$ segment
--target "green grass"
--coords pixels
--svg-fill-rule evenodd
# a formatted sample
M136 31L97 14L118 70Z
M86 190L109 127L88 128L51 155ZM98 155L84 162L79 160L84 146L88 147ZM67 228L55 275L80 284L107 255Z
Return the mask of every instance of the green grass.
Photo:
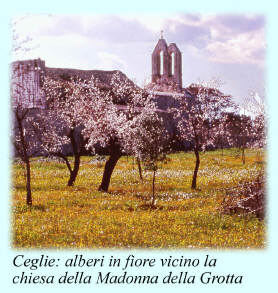
M114 247L167 248L263 248L265 244L265 223L250 215L223 215L221 211L221 203L225 194L225 189L234 186L243 181L253 180L264 167L263 158L254 150L247 150L245 166L241 161L234 150L224 150L224 155L219 151L208 152L201 154L201 164L197 184L198 190L192 191L190 187L194 163L194 153L180 153L170 155L167 163L160 166L157 175L156 187L157 195L157 209L151 211L147 205L151 192L151 172L144 171L144 183L140 181L138 171L132 157L122 157L118 163L112 176L109 194L96 191L102 176L104 163L98 162L92 162L93 157L83 157L81 161L81 167L74 187L67 187L68 173L65 165L56 161L48 161L37 158L32 159L31 165L33 206L28 208L25 203L25 187L24 166L18 162L13 163L12 216L13 246L19 248L108 248Z

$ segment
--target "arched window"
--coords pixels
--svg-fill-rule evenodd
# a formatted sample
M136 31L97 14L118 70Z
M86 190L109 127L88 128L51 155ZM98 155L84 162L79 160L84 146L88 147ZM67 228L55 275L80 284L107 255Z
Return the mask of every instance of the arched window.
M163 52L162 50L160 53L160 75L163 75L164 69L164 61L163 63L164 59Z
M175 54L173 51L171 54L171 75L174 75L175 73Z

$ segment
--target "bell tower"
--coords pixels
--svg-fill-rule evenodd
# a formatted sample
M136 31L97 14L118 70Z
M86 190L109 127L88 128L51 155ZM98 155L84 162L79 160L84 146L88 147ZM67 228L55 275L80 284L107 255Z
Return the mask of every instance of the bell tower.
M163 37L163 31L161 31L161 37L156 45L152 54L152 83L163 85L174 83L177 88L182 89L182 58L181 53L176 44L172 43L168 46L165 39Z

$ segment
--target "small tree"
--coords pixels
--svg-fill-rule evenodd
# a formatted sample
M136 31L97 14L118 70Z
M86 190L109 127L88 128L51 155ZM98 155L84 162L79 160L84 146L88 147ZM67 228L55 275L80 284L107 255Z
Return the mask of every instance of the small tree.
M261 114L255 117L253 121L254 129L254 134L255 138L254 145L256 148L265 148L266 146L267 141L266 130L266 126L265 121L266 123L266 119L265 115Z
M266 145L266 129L267 117L266 104L265 99L260 96L257 91L252 91L247 99L245 99L243 106L244 110L253 118L253 131L254 139L253 146L257 148L264 148Z
M254 125L252 120L250 116L242 115L233 113L229 113L225 121L225 127L227 135L227 137L231 145L237 148L241 154L242 163L245 164L245 151L247 147L251 146L254 140Z
M166 155L170 150L171 141L170 140L170 136L166 128L166 121L164 116L168 114L164 111L160 111L157 107L152 94L140 89L136 89L132 88L132 93L127 101L124 113L126 119L119 129L119 136L122 142L122 148L125 153L132 154L138 162L142 161L147 168L152 171L152 187L151 206L154 207L156 198L155 193L155 186L156 174L158 167L158 163L166 159ZM124 92L128 92L127 88Z
M125 144L124 147L126 151L132 153L135 157L139 159L144 163L147 168L153 172L152 179L152 187L151 206L154 207L156 199L155 192L155 186L156 174L158 167L158 163L165 160L167 152L169 152L170 148L170 137L167 132L162 118L160 118L153 108L142 108L141 113L131 121L128 121L123 132L123 136Z
M30 157L36 155L40 147L40 143L37 139L38 129L39 112L33 109L35 104L30 103L33 93L31 84L32 76L27 66L11 65L11 93L12 127L12 133L11 133L14 150L14 156L17 156L21 159L25 166L26 178L26 201L27 205L32 206L31 175ZM17 33L17 28L20 24L21 19L19 18L11 22L12 36L12 51L13 57L24 54L32 49L31 42L33 40L28 37L23 38ZM37 66L34 70L40 70Z
M233 115L233 113L222 113L221 116L214 121L213 124L215 126L214 133L213 145L218 149L221 149L222 155L223 157L224 153L223 151L225 147L229 147L230 146L230 142L229 137L230 134L227 128L227 122L230 118L230 115Z
M32 206L31 178L31 174L30 159L32 156L36 155L40 148L40 144L37 138L38 129L37 127L38 123L35 121L39 118L34 114L32 116L32 109L24 108L19 104L15 104L17 105L13 105L13 121L12 140L14 148L15 155L19 157L25 165L26 177L26 204Z
M197 176L200 164L200 152L210 146L214 146L215 140L216 127L220 120L222 113L231 109L233 105L231 101L231 97L220 92L219 89L219 81L213 80L207 84L201 83L192 85L187 89L192 96L188 98L182 97L178 97L179 107L173 110L175 114L180 137L180 139L191 143L196 158L191 187L196 190L197 182Z

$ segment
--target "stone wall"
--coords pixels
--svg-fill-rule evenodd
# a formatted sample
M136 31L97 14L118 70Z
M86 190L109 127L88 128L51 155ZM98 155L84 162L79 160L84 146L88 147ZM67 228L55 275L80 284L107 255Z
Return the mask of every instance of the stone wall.
M119 73L120 78L123 80L128 80L132 83L122 71L113 70L115 71L91 70L84 70L64 68L56 68L46 67L44 61L40 59L31 60L17 61L12 63L11 68L11 95L12 103L19 104L25 108L46 108L46 104L45 95L42 88L45 77L49 77L55 79L55 80L60 79L68 80L73 79L89 80L93 77L97 79L100 87L105 88L110 87L112 77L115 73Z

